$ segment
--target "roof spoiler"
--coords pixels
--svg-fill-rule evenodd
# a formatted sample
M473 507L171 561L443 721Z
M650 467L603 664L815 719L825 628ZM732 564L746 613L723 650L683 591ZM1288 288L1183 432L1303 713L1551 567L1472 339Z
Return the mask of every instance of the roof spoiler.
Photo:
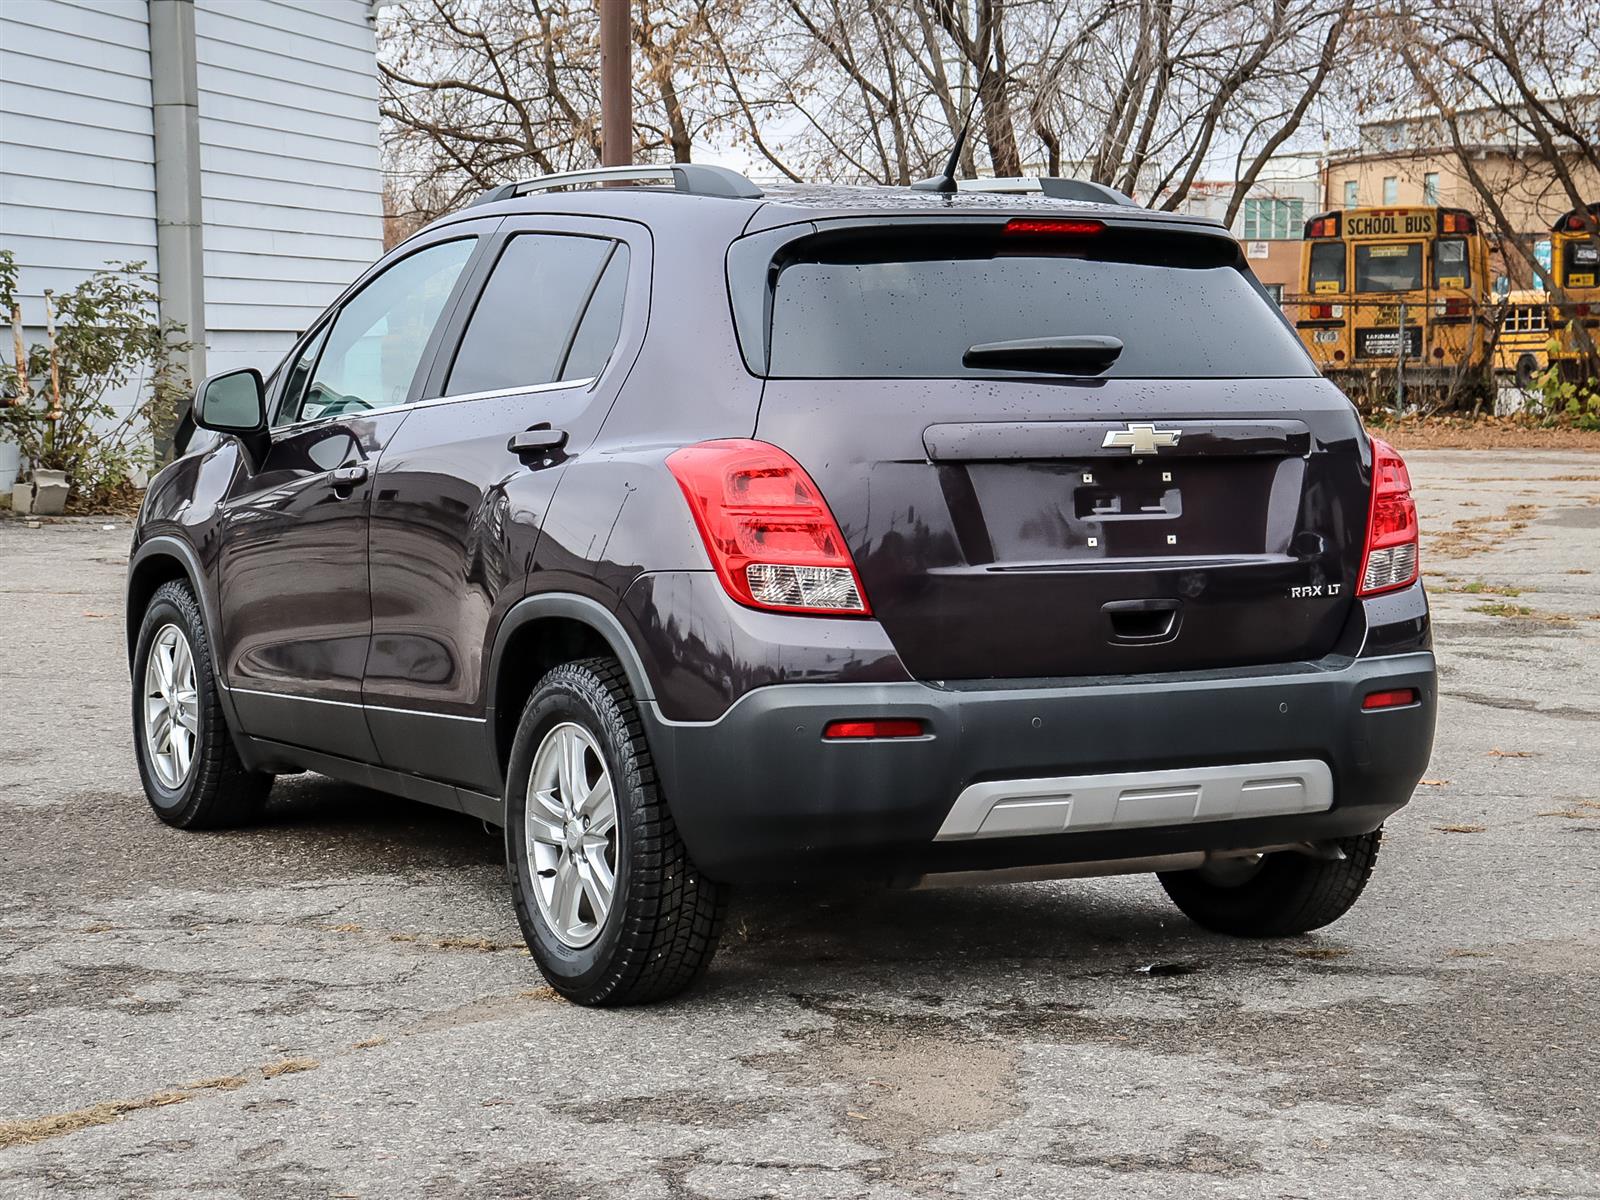
M1051 198L1093 203L1138 207L1137 202L1126 194L1107 185L1075 178L1041 176L1037 177L1004 177L961 180L957 186L960 191L1000 194L1041 194Z

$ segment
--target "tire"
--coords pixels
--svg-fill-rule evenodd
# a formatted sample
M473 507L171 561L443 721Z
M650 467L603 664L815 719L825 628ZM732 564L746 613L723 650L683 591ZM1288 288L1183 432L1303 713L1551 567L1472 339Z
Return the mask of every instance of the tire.
M257 817L267 797L274 776L249 770L240 761L220 705L210 646L198 604L185 582L171 581L157 589L146 608L139 630L133 662L132 711L135 750L145 794L156 815L169 825L194 831L244 825ZM193 722L190 752L180 760L175 741L162 739L156 714L167 701L157 693L150 667L153 654L173 663L178 685L168 689L183 711L182 728Z
M1355 904L1372 873L1382 840L1382 828L1367 834L1336 841L1344 857L1338 860L1318 859L1292 851L1266 854L1253 871L1235 872L1235 879L1227 879L1227 864L1190 871L1158 873L1161 884L1178 908L1193 921L1210 931L1242 937L1263 938L1302 934L1335 922Z
M1517 386L1525 390L1534 387L1541 372L1541 368L1537 357L1531 353L1524 353L1518 359L1515 366L1515 378Z
M555 667L538 684L522 712L507 769L506 819L507 858L517 916L532 957L553 989L574 1002L593 1007L656 1002L679 993L699 979L714 955L727 905L727 888L702 876L690 859L659 786L639 714L619 664L610 658L591 658ZM607 827L605 796L612 806Z

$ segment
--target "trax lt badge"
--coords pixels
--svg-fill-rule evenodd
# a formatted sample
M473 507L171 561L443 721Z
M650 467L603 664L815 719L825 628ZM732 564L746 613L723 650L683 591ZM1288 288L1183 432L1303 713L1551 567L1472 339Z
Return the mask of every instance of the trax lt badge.
M1125 431L1107 431L1101 448L1127 448L1135 455L1152 455L1162 446L1171 447L1177 445L1182 430L1172 429L1158 429L1151 423L1130 423Z

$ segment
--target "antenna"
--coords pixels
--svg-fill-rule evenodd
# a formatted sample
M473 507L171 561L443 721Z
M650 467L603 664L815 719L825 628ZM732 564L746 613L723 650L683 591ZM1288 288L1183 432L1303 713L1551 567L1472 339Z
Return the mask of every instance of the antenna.
M975 102L969 109L958 133L953 147L941 175L920 180L908 185L913 190L950 194L957 192L956 172L961 154L969 131L976 105Z

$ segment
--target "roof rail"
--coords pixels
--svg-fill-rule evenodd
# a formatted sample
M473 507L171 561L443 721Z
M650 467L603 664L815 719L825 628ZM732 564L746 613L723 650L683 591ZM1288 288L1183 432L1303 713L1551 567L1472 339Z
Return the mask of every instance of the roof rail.
M617 182L670 181L676 193L729 198L760 199L764 193L745 176L730 169L710 164L690 163L675 163L670 165L608 167L552 174L501 185L483 192L470 203L468 207L491 203L528 193Z

